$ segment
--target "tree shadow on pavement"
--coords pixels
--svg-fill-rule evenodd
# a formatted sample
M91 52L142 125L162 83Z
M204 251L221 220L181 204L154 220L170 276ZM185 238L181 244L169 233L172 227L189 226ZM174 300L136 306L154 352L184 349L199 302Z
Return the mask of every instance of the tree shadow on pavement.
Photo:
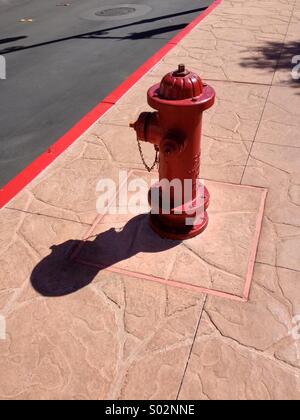
M135 32L130 34L126 36L121 37L107 36L103 36L104 34L90 36L85 38L92 39L108 39L125 40L130 39L128 40L150 39L150 38L155 39L153 38L157 35L165 34L169 32L182 30L183 29L189 24L187 23L182 23L184 24L173 25L165 27L155 29L141 32Z
M110 33L109 32L121 29L129 28L135 26L139 25L150 24L164 20L171 19L205 11L207 8L206 6L198 8L171 14L145 19L124 24L106 28L100 30L84 33L74 35L56 39L47 41L45 42L22 46L23 45L17 45L0 50L0 54L4 55L16 52L45 46L59 43L76 39L93 39L91 38L106 39L102 36ZM139 38L137 33L135 33L133 38L128 37L134 40L147 37L148 36L143 36L143 32L141 32L141 37ZM183 27L188 24L183 24ZM161 28L164 27L162 23ZM125 39L129 39L128 38L124 37Z
M26 36L15 36L17 37L12 37L0 39L0 44L3 44L17 41L22 39L26 39L28 37Z
M31 283L33 287L39 294L49 297L56 297L68 295L74 293L90 284L100 271L113 265L126 260L140 253L158 253L175 247L179 245L181 241L174 241L161 238L153 232L148 225L148 215L140 215L130 220L120 231L112 228L96 236L93 241L86 241L80 253L80 259L86 260L97 265L97 267L89 266L78 262L72 258L74 251L82 242L78 240L69 240L61 244L52 246L50 255L44 258L34 269L31 275Z
M264 45L254 48L247 52L251 53L241 64L242 67L251 67L259 69L267 69L272 73L275 71L285 70L289 73L287 78L285 77L281 84L295 87L300 87L300 78L297 80L292 77L292 71L300 60L300 41L291 41L283 44L282 42L268 41ZM297 56L299 57L298 61L293 63L293 58ZM300 77L300 72L298 69L298 74Z

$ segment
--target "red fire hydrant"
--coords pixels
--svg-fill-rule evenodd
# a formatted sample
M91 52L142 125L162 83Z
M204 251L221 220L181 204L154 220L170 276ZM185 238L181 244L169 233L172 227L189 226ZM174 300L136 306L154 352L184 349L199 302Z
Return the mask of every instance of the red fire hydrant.
M148 92L148 104L158 112L145 112L140 115L137 122L130 125L136 131L138 140L152 143L159 154L159 183L151 188L149 195L149 201L152 207L150 215L150 224L154 231L163 237L176 240L182 240L194 237L202 232L208 226L208 216L206 210L209 204L209 192L199 181L201 146L202 112L214 105L215 93L213 88L202 82L198 75L187 70L182 63L177 70L166 75L160 83L150 88ZM148 170L153 169L146 166Z

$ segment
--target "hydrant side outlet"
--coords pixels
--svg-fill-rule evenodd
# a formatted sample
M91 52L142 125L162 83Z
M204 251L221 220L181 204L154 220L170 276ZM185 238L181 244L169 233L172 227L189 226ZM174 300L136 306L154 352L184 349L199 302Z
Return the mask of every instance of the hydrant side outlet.
M148 104L157 111L152 113L145 112L140 115L136 123L131 125L135 130L139 140L153 143L159 150L159 183L150 190L149 199L152 209L150 216L150 224L154 231L163 237L176 240L184 240L200 234L208 225L207 208L209 204L209 194L206 188L199 182L201 147L202 113L214 104L215 98L215 91L211 86L204 84L198 75L187 70L184 65L179 65L178 70L167 74L160 83L151 87L148 91Z

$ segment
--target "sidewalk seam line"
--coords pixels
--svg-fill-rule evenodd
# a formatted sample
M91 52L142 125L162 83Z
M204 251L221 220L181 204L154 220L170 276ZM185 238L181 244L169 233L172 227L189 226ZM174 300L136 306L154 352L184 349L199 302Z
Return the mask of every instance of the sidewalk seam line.
M22 213L29 215L43 217L51 218L52 219L64 221L72 223L76 223L85 226L92 226L92 224L91 223L83 222L78 221L60 217L52 215L40 213L38 212L36 213L28 210L20 209L12 207L7 206L6 209L12 211L14 211ZM64 209L61 210L64 211Z
M273 265L269 263L257 261L256 262L257 265L262 265L272 268L277 268L285 270L290 271L297 273L300 273L300 270L295 269L281 266L275 264Z
M196 339L200 326L202 318L204 311L205 306L207 301L208 295L205 295L204 301L202 307L197 324L196 326L192 344L188 355L183 374L179 387L176 398L176 400L178 400L181 392L184 380L186 376L187 371L192 354L194 347Z
M246 163L241 177L240 184L242 184L250 159L252 156L252 151L254 147L259 130L260 129L263 118L271 91L272 87L277 86L273 84L276 74L276 73L279 67L279 63L281 59L283 53L287 38L289 29L292 21L297 0L294 0L294 2L293 6L287 27L286 33L282 43L279 56L277 61L276 64L271 82L269 86L268 92L266 98L259 122L251 145Z

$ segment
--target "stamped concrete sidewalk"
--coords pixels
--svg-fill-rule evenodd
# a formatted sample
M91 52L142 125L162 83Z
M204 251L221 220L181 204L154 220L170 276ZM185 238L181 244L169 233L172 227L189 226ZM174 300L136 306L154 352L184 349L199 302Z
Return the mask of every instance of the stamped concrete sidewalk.
M300 0L223 0L218 7L84 135L1 211L0 228L0 323L6 325L5 337L0 335L0 399L300 399L300 335L298 330L300 313L300 83L291 79L292 57L299 54L300 20ZM143 219L129 222L130 217L105 216L95 227L84 251L93 259L113 244L123 259L120 266L167 278L178 278L196 285L239 295L245 280L246 266L262 191L268 191L250 298L248 303L180 289L70 261L67 257L91 229L96 217L97 183L102 178L118 179L120 169L143 171L133 131L127 125L146 109L146 92L149 86L160 81L162 76L177 66L180 61L216 88L218 102L205 114L203 131L201 175L208 183L212 193L211 224L200 240L179 245L155 242ZM143 144L147 161L153 160L153 148ZM119 237L112 228L121 228L129 233ZM132 252L124 262L123 245ZM145 242L149 246L147 259L142 252ZM133 240L140 235L142 239L138 245Z

